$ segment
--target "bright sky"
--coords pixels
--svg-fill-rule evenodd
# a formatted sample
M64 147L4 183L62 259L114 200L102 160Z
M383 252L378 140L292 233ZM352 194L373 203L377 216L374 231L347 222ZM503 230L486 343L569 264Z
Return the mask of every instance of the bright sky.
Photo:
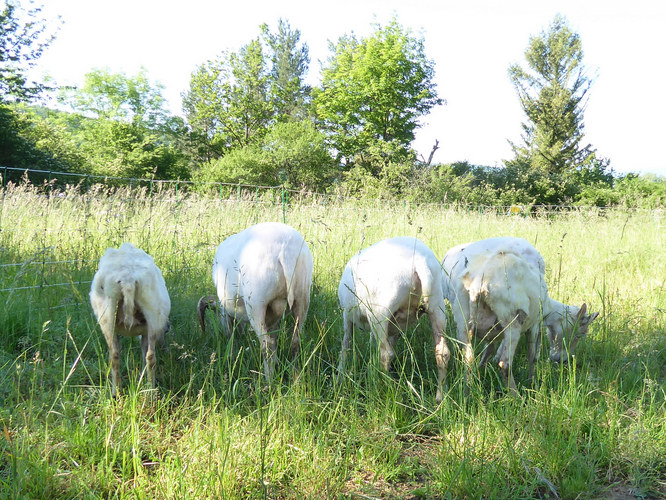
M666 3L662 0L418 0L344 0L320 2L309 0L193 0L176 2L169 0L42 0L48 19L59 14L64 22L54 43L38 62L37 75L51 75L59 85L81 85L84 74L97 67L134 76L143 65L152 81L165 85L164 95L174 113L181 114L181 93L188 89L190 73L200 64L216 57L224 50L236 50L259 35L259 25L266 22L273 31L281 17L301 32L301 41L309 45L311 61L308 82L315 85L319 82L320 65L329 55L328 43L352 32L361 37L370 34L374 22L384 25L395 15L402 25L424 36L427 55L434 61L438 94L448 102L424 118L413 147L426 158L436 138L440 145L433 161L443 163L466 160L474 164L494 166L513 156L507 140L520 142L521 123L524 119L517 97L507 75L508 67L515 62L524 65L524 53L530 37L546 29L558 12L566 16L572 29L581 36L588 73L595 78L585 115L586 140L619 172L655 173L666 176L666 64Z

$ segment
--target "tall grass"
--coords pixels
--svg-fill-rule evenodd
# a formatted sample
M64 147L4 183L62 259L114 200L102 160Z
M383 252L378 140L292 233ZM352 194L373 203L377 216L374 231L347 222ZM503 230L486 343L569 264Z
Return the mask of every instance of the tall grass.
M74 188L48 196L31 187L9 186L0 197L0 496L22 498L127 498L348 497L597 498L620 492L645 497L666 495L666 232L663 214L649 211L576 212L526 218L424 205L366 203L346 201L299 201L285 207L259 195L237 199L203 198L170 191L156 193L134 190L80 192ZM358 250L384 238L400 235L417 236L442 257L447 249L462 242L498 235L522 236L535 244L547 261L547 280L552 297L568 303L583 303L602 313L570 366L551 365L544 354L538 364L536 382L528 386L524 344L520 346L514 373L522 396L508 398L496 367L483 368L467 397L459 361L451 362L445 402L435 405L436 367L427 320L401 338L391 374L381 373L374 344L365 332L356 332L346 375L337 381L335 370L342 336L341 314L337 305L337 286L344 264ZM199 297L213 292L209 271L216 246L227 236L255 222L283 219L304 234L316 262L312 301L299 356L292 366L288 353L290 318L283 325L276 379L269 387L261 376L260 348L253 333L237 331L228 340L216 324L205 336L199 329L194 310ZM104 249L129 240L150 253L164 273L172 300L171 328L166 350L158 351L156 396L146 389L142 379L139 341L122 340L121 369L124 385L120 398L110 399L106 347L88 304L89 283ZM452 319L447 327L450 347L455 347Z

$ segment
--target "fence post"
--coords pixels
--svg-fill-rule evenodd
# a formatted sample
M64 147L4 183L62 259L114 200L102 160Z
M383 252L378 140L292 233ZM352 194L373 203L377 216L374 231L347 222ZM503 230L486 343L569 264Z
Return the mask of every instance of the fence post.
M288 195L286 190L285 189L282 185L281 190L282 207L283 215L283 223L286 223L286 207L288 199Z

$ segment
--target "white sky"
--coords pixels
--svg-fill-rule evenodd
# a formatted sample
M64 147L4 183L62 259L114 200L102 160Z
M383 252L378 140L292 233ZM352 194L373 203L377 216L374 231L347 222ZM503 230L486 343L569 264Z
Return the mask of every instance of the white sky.
M413 147L426 158L436 138L441 143L433 161L443 163L466 160L474 164L497 165L513 156L507 140L520 142L520 124L524 119L516 94L507 77L508 66L516 62L524 65L524 54L530 36L545 30L558 12L566 16L573 30L581 36L588 74L595 77L585 115L586 140L596 148L600 156L610 158L614 171L666 174L666 63L666 2L662 0L438 0L344 0L320 2L311 0L193 0L176 2L169 0L44 0L46 17L60 15L64 21L56 40L38 62L37 75L51 75L59 85L81 85L84 74L97 67L134 76L143 65L152 81L165 85L164 95L174 113L181 114L180 94L188 88L190 74L200 64L219 55L224 50L234 51L259 35L259 25L265 22L275 31L279 17L301 32L301 42L308 43L311 60L308 83L319 83L320 63L329 56L328 42L352 32L361 37L370 34L374 22L384 25L395 15L402 25L425 37L427 56L434 61L438 94L448 102L424 118Z

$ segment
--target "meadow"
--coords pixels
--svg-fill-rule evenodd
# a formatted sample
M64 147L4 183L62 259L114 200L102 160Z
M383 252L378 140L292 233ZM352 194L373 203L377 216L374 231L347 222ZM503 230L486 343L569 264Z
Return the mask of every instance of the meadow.
M663 212L583 209L523 217L489 210L393 202L294 197L287 203L271 190L204 196L171 189L108 188L44 190L24 185L8 185L0 193L0 498L657 498L666 496L666 222ZM451 315L446 329L452 353L444 402L435 404L436 369L428 321L424 318L399 341L391 373L380 371L376 346L365 332L357 330L345 377L335 378L343 328L336 290L345 263L355 252L383 238L401 235L420 237L440 259L453 245L492 236L521 236L535 245L545 258L550 296L566 303L583 304L600 314L570 365L551 365L543 347L534 383L528 384L524 341L518 347L514 373L521 396L509 397L495 365L477 369L467 392ZM288 356L291 320L287 316L280 337L278 373L270 385L262 377L258 342L253 332L235 333L228 340L211 317L212 330L201 333L195 307L200 296L214 293L210 271L215 248L224 238L252 224L270 220L287 222L301 232L310 246L315 266L310 312L301 338L301 352L293 364ZM151 392L142 379L139 339L122 339L120 398L110 398L106 345L88 302L89 285L104 249L129 241L149 252L163 272L172 300L171 325L165 349L157 351L157 389Z

